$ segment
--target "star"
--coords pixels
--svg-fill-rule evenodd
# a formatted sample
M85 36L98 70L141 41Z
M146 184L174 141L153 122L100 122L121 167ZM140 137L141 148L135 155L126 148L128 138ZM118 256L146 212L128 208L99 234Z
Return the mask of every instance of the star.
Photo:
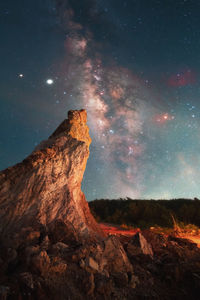
M46 80L46 82L48 85L52 85L54 83L53 79L50 79L50 78Z
M25 76L21 73L19 74L18 75L19 78L23 78Z

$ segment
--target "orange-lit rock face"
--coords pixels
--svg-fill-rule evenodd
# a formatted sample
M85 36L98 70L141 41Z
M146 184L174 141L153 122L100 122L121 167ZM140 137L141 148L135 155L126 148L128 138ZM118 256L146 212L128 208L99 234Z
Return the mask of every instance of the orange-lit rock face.
M36 223L47 225L57 219L72 223L79 236L88 237L97 234L101 235L102 231L96 223L90 212L84 195L81 189L81 183L89 154L89 146L91 142L88 126L86 125L87 115L85 110L79 111L69 111L69 119L64 120L48 140L42 142L23 162L5 170L0 173L0 232L6 235L14 231L20 231L22 227L32 226Z
M74 111L72 110L68 112L68 119L71 127L70 128L69 134L74 138L80 141L81 141L85 142L88 146L89 147L91 140L89 133L89 129L87 125L86 126L87 119L87 115L86 110Z

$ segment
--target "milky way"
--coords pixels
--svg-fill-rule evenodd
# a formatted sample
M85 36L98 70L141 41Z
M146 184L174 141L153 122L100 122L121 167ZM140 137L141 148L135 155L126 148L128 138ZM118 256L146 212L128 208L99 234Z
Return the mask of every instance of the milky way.
M148 160L145 152L149 138L145 128L148 122L157 122L161 124L168 122L175 118L168 113L162 112L156 103L142 80L134 74L132 70L113 63L112 57L109 57L109 62L105 65L103 55L98 51L99 45L95 40L89 26L84 25L75 21L76 17L76 11L74 11L69 1L61 1L58 6L63 24L67 31L65 45L67 58L65 62L68 76L68 82L67 89L71 89L70 92L76 96L76 101L83 107L87 109L89 126L92 132L93 142L95 145L95 153L99 158L102 165L98 170L103 174L103 167L109 166L107 182L109 186L108 190L106 183L104 189L109 197L109 191L117 196L141 197L145 190L144 179L148 166ZM86 14L94 19L99 17L88 7ZM96 189L94 189L94 196L96 193Z
M104 66L101 54L96 49L95 41L92 40L92 33L88 30L86 35L82 34L82 24L76 23L73 9L69 6L69 2L66 1L68 8L63 10L63 5L61 10L65 25L68 31L65 43L67 54L70 59L65 63L68 70L68 74L71 78L68 82L68 89L71 85L71 93L76 94L76 99L82 107L86 108L88 112L88 121L92 134L96 153L104 166L109 164L113 174L107 179L111 188L117 193L125 193L130 196L135 197L140 195L141 191L142 176L139 170L140 158L145 150L145 146L141 138L143 134L144 113L146 108L146 104L144 100L146 92L146 88L131 71L120 66ZM91 51L90 46L93 51L92 59L89 54Z

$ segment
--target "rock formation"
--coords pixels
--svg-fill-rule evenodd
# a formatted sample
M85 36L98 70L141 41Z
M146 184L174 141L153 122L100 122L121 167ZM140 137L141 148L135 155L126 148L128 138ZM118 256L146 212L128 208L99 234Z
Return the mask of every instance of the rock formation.
M103 235L99 227L91 214L86 201L85 196L81 190L81 183L89 154L89 148L91 141L89 134L89 130L86 124L87 120L87 115L85 110L78 111L68 111L68 119L64 120L51 136L47 140L42 142L27 158L20 163L14 166L0 172L0 232L1 236L13 236L13 233L24 231L28 228L49 227L57 230L58 224L63 222L69 229L74 228L74 233L78 236L84 238L90 238Z

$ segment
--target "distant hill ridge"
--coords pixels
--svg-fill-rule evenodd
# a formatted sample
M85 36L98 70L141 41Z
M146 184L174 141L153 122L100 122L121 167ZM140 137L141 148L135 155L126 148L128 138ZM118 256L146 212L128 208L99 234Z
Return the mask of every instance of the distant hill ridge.
M152 226L173 227L173 221L171 215L180 223L187 224L193 224L200 227L200 201L198 198L190 199L184 199L158 200L140 200L138 199L134 200L130 198L121 198L119 199L104 199L96 200L89 202L89 204L91 211L95 217L99 222L105 222L119 224L125 224L133 226L138 227L144 228Z

